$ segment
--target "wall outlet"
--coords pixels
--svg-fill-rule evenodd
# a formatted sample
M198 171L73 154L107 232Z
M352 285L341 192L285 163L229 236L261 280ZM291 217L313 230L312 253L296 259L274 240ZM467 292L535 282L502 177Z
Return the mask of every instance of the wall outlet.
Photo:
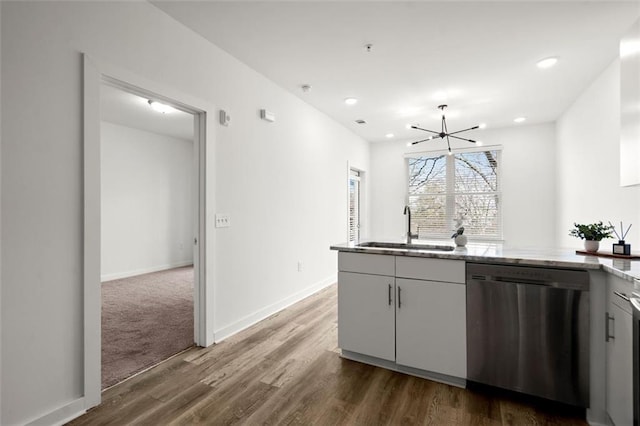
M302 272L303 268L303 264L302 261L298 261L297 264L297 268L298 272Z
M230 217L228 214L216 214L215 217L215 227L218 228L222 228L229 227L231 226Z

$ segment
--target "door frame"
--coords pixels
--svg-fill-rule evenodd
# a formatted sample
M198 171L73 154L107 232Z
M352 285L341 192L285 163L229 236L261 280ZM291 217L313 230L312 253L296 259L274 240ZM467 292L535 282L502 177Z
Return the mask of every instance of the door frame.
M212 155L206 148L211 142L207 132L212 127L213 107L165 85L150 81L107 64L101 63L83 53L83 276L84 306L84 401L85 410L98 405L101 401L101 243L101 223L100 90L101 84L107 84L131 93L160 100L176 108L194 115L194 163L196 178L196 207L194 215L194 343L199 346L208 346L214 342L213 328L213 291L207 291L212 285L213 270L206 267L206 248L213 246L212 236L207 240L206 226L207 196L207 185L212 185L212 178L206 174L207 157Z
M351 161L347 161L346 174L347 192L346 190L347 206L346 242L350 242L350 228L349 224L350 214L350 188L352 177L351 172L354 171L358 172L358 185L359 193L358 208L359 220L358 239L368 238L367 225L367 213L368 215L366 189L367 191L367 173L365 169L356 165Z
M361 222L361 179L359 170L351 167L349 171L349 219L348 242L357 242L360 240ZM351 201L351 192L352 182L355 182L355 188L356 192L355 197L356 215L355 222L356 220L355 238L353 241L351 238Z

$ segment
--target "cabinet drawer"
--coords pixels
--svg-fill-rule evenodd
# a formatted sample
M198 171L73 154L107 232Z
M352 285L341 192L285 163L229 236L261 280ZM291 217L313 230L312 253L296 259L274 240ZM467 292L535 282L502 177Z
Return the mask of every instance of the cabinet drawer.
M395 263L394 256L345 252L340 252L338 258L338 269L342 272L352 272L378 275L395 276Z
M465 284L465 262L461 260L452 260L432 258L424 258L396 256L396 276L398 277L434 281L458 283Z
M631 296L633 291L633 283L613 275L609 274L607 279L608 283L608 301L616 305L626 312L630 314L633 312L629 301L624 299Z

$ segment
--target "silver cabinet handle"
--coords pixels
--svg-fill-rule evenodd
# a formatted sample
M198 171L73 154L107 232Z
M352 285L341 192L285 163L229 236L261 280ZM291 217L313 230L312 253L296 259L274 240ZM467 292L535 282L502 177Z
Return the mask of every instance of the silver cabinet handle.
M402 287L398 286L398 308L401 308L401 288Z
M630 301L630 299L626 294L616 291L614 291L614 294L619 297L626 301Z
M388 305L391 306L392 302L392 286L390 283L388 286Z
M609 329L609 320L614 321L614 325L615 323L615 319L612 315L611 317L608 312L605 312L605 341L608 342L611 340L615 339L615 335L610 334Z

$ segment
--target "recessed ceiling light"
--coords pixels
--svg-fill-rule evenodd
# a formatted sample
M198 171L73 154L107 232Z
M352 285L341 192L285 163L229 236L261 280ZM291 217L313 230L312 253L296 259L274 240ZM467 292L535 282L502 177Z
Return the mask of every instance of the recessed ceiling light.
M358 124L366 124L366 121L362 119L358 119L354 121Z
M536 63L537 67L542 69L546 69L551 67L555 65L558 61L558 57L550 57L541 60Z
M620 42L619 53L620 51L620 57L624 58L635 54L640 53L640 39L625 39Z
M149 100L148 102L152 109L163 114L172 112L176 111L174 108L168 105L155 101Z
M305 84L301 85L302 92L309 92L312 88L313 87L309 84Z
M394 134L392 133L388 133L384 136L387 138L393 138L394 136Z
M526 117L518 117L513 120L516 123L521 123L525 121L526 121Z
M357 103L359 101L355 98L351 97L344 99L345 104L349 105L353 105Z
M487 127L487 124L485 123L481 123L478 125L479 129L483 129Z

